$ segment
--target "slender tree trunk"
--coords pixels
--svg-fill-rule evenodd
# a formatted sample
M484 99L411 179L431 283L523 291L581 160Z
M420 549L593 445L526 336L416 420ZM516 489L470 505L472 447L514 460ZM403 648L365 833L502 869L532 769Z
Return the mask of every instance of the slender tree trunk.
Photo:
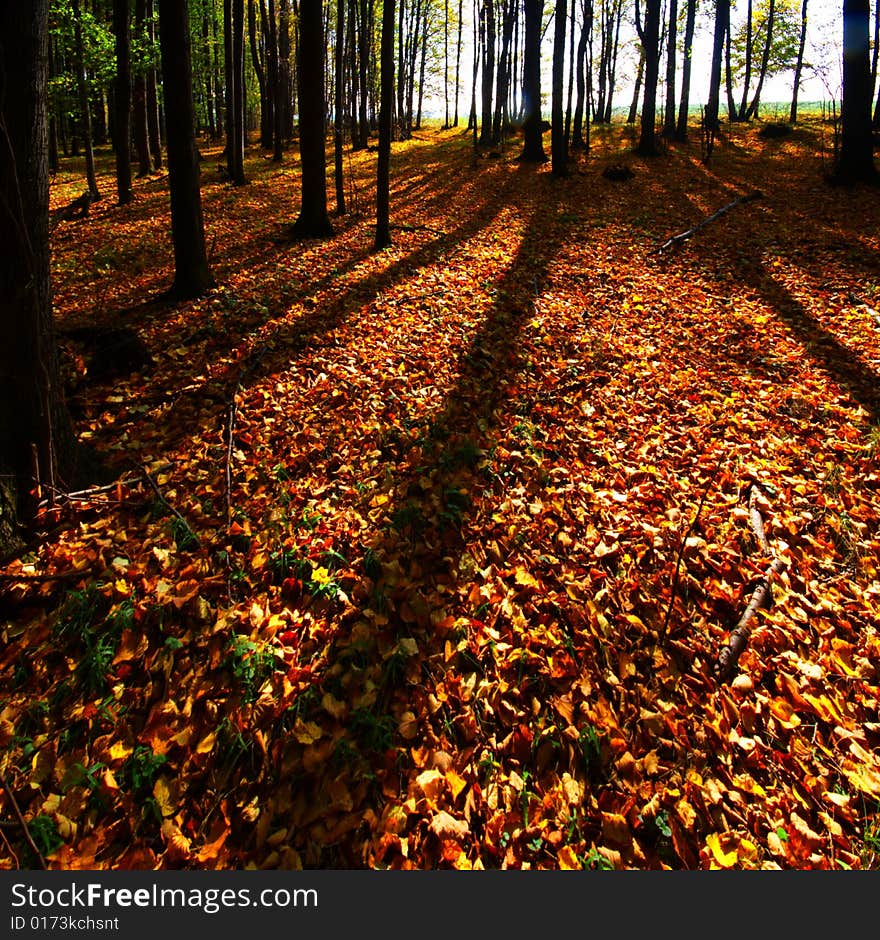
M275 0L268 0L268 21L269 25L268 50L269 93L272 100L272 126L273 162L281 162L283 158L283 104L281 98L281 82L278 31L275 6ZM342 6L342 0L338 3Z
M675 88L676 76L678 9L677 0L669 0L667 42L666 69L666 92L663 131L663 136L667 138L674 138L676 131Z
M257 36L256 13L255 0L248 0L247 5L248 27L248 35L253 69L256 76L260 101L260 145L265 151L273 148L273 120L274 98L269 90L263 61ZM266 18L264 1L260 0L261 32L264 36L266 32Z
M635 124L638 114L638 107L641 94L642 85L644 80L645 56L643 45L640 50L636 79L634 87L633 95L626 123L630 125Z
M176 299L187 299L200 296L215 285L207 259L201 203L197 149L195 142L188 4L187 0L159 0L160 45L162 65L163 87L176 89L175 94L169 95L165 105L172 235L175 261L174 281L168 295Z
M138 67L134 70L132 88L132 111L135 149L138 161L137 176L142 177L152 173L153 166L150 153L147 120L146 74L142 67ZM135 35L140 43L146 36L145 22L146 16L146 0L135 0Z
M751 80L752 64L754 40L753 35L753 0L747 0L746 25L746 35L744 65L743 92L740 106L731 116L736 120L743 121L747 120L748 97ZM728 28L727 46L728 52L728 70L730 70L730 46L731 42L730 29Z
M234 112L235 100L234 93L233 36L233 0L223 0L224 50L224 99L225 151L227 175L230 180L234 179L235 173L235 127Z
M56 489L72 481L76 452L75 441L63 399L52 319L48 222L47 124L48 0L0 3L0 126L3 130L3 145L0 149L0 558L5 560L21 548L20 528L33 520L42 488Z
M543 146L543 139L541 105L541 73L540 52L543 0L524 0L524 15L525 25L524 48L523 89L524 119L523 125L524 145L519 159L526 162L546 162L547 158Z
M395 5L394 0L384 0L380 48L380 92L379 141L377 167L376 227L374 248L378 251L391 244L390 223L390 162L392 127L392 116L394 85L394 35Z
M148 140L154 168L158 169L163 166L162 141L162 125L159 108L157 82L157 70L152 66L148 69L146 77ZM153 0L146 0L147 5L146 12L148 27L148 38L152 47L156 38L154 18L154 5Z
M333 228L328 216L326 178L324 71L325 46L323 32L322 0L300 0L299 9L298 91L299 101L300 130L299 134L302 184L300 213L291 230L293 238L324 238L333 235Z
M760 65L758 80L754 96L745 116L747 121L757 116L763 87L769 64L769 60L772 44L773 30L775 18L775 0L769 0L769 4L767 16L767 33Z
M115 87L115 159L118 205L126 205L133 200L132 180L130 154L131 150L131 69L129 29L130 25L130 9L128 0L113 0L113 27L115 38L116 66Z
M232 0L233 25L232 48L233 94L233 169L232 180L235 185L243 185L247 182L244 170L244 152L246 136L246 91L244 81L244 47L245 17L244 0Z
M293 136L293 122L292 89L290 62L291 54L289 0L280 0L279 17L279 65L281 89L281 107L282 131L285 142L289 143Z
M660 60L659 39L661 12L661 0L645 0L645 21L642 36L645 53L645 78L644 95L641 118L640 140L637 150L643 155L653 155L657 154L656 129L656 102Z
M336 207L336 215L344 215L346 211L344 185L343 162L344 129L343 116L344 88L344 55L345 33L344 13L345 5L344 0L337 0L336 17L334 69L335 73L334 104L334 164Z
M463 15L463 0L459 0L458 9L458 39L456 49L455 90L455 100L453 126L457 127L459 123L459 106L460 84L460 70L462 43Z
M86 168L87 186L93 200L101 199L101 195L97 185L93 146L92 124L84 64L83 45L81 22L80 0L72 0L75 41L75 63L80 115L83 133Z
M873 159L873 142L871 126L872 89L870 83L869 34L869 0L844 0L843 11L843 93L841 107L842 130L840 152L834 176L839 183L876 182L876 172Z
M681 94L676 129L676 139L683 141L687 140L688 132L689 103L692 67L692 52L696 13L696 0L687 0L686 19L684 39Z
M715 16L711 65L708 98L704 118L707 127L717 132L720 128L719 113L721 74L725 37L729 26L730 0L715 0Z
M554 29L551 92L551 172L556 177L564 177L568 175L568 142L565 136L564 115L564 80L567 10L567 0L556 0L554 15Z
M449 93L449 0L444 0L444 73L443 77L444 95L444 113L445 117L444 122L443 129L449 128L450 124Z
M361 98L359 104L359 123L360 135L357 149L364 149L368 146L369 136L368 107L369 71L370 49L370 31L371 19L368 0L361 0L360 9L361 14L359 58ZM392 52L393 50L393 35L392 37Z
M495 20L495 10L493 0L482 0L482 8L481 13L484 23L484 32L485 40L482 67L481 100L482 108L480 141L481 145L490 145L492 141L492 116L493 88L495 76L495 43L496 39Z
M583 19L578 43L576 73L576 100L573 124L573 146L585 149L586 145L583 132L585 113L587 125L589 124L589 105L586 98L586 61L588 41L592 25L592 5L591 0L582 0L582 11Z
M807 14L808 0L802 0L801 15L801 24L798 51L796 60L793 84L792 99L789 119L791 123L796 123L798 114L798 100L802 75L807 26Z

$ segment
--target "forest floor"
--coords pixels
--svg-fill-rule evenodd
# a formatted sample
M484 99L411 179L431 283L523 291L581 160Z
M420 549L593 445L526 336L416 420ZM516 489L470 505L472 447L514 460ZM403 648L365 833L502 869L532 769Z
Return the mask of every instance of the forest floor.
M634 156L631 128L594 129L591 153L579 155L567 180L517 160L517 143L476 160L464 130L425 129L392 149L392 248L372 252L375 153L345 154L347 213L329 241L288 242L285 231L298 213L299 163L291 150L279 166L251 146L245 187L225 183L219 147L204 147L202 198L216 289L199 301L170 305L156 298L172 281L167 182L163 172L135 181L136 202L117 208L110 153L99 153L101 200L84 219L58 222L52 234L54 292L69 402L80 438L97 449L119 482L83 496L46 499L41 542L2 571L2 867L101 868L880 868L880 529L880 193L826 184L832 128L815 118L780 140L760 137L760 125L731 128L702 163L699 134L650 160ZM746 623L751 635L729 678L716 675L719 657L773 562L772 601ZM151 364L87 344L90 328L133 329L149 349ZM81 161L66 160L50 186L53 211L84 191ZM756 189L762 196L736 206L676 248L657 250L669 238ZM615 183L601 172L623 162L635 175Z

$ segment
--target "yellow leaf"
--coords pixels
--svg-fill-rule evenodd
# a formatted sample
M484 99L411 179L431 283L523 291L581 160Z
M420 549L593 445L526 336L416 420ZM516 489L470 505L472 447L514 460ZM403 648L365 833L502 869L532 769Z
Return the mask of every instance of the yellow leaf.
M199 742L196 748L196 753L203 754L208 753L213 750L216 740L216 732L211 732Z
M569 846L564 846L557 852L557 858L560 870L581 870L582 866L574 850Z
M131 754L133 749L120 741L113 744L109 750L109 758L114 761L119 760L123 760Z
M841 769L852 786L876 800L880 800L880 774L875 768L864 765L859 765L848 759L844 759L841 764Z
M801 722L800 718L794 713L794 709L792 705L788 700L781 698L774 698L769 703L769 708L774 717L779 721L783 728L790 729L797 727Z
M297 718L293 730L293 734L296 740L300 743L306 745L312 744L318 740L323 736L324 732L320 725L314 722L307 722Z
M725 852L720 843L720 839L718 833L712 833L707 837L706 842L707 847L711 850L716 862L723 868L730 868L736 863L738 854L736 849L730 852Z
M167 818L171 817L175 814L177 806L177 800L172 788L167 778L161 777L155 781L153 788L153 794L159 809L163 817Z

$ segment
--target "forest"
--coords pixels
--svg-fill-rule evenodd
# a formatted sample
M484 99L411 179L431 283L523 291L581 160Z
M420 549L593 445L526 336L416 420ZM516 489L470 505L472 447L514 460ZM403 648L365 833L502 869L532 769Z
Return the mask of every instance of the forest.
M0 869L28 870L525 869L564 870L877 869L880 865L880 212L874 151L880 139L880 4L847 0L834 12L811 0L253 0L34 0L0 6Z

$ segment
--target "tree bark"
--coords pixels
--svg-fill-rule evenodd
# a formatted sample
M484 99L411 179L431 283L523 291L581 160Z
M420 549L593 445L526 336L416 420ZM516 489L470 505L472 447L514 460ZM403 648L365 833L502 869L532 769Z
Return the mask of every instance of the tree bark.
M206 253L200 191L198 157L195 143L188 5L188 0L158 0L163 88L175 89L175 93L168 95L165 104L172 238L174 247L175 273L169 296L175 299L187 299L201 296L214 285Z
M377 168L376 225L374 248L380 250L391 244L390 225L390 162L394 84L394 37L395 5L394 0L384 0L380 48L380 92L379 137Z
M657 154L656 129L656 103L659 74L659 37L661 13L661 0L645 0L645 19L644 28L640 31L645 52L645 73L644 94L641 118L640 138L637 150L640 154L649 156Z
M676 127L676 138L682 141L687 140L688 131L689 102L692 66L692 51L696 12L696 0L687 0L686 21L684 39L684 56L682 68L682 83L678 117Z
M32 522L42 487L58 487L71 480L75 467L75 440L63 400L53 329L50 277L48 213L48 140L47 125L48 0L30 0L26 3L0 3L0 125L4 131L0 153L0 558L8 558L21 547L21 526Z
M704 120L707 127L714 132L720 129L719 115L721 72L725 37L729 26L730 0L716 0L712 55L708 98L704 116Z
M72 0L72 7L74 23L75 45L75 58L76 80L86 166L87 185L93 201L102 198L97 185L93 146L91 111L89 102L84 63L83 43L81 21L80 0Z
M344 14L345 4L344 0L338 0L336 11L335 50L334 70L335 74L334 103L334 167L336 202L336 215L344 215L346 211L344 185L343 162L344 129L343 118L344 86L344 51L345 31Z
M525 162L545 163L547 159L543 146L543 139L541 105L541 67L540 60L541 24L543 9L543 0L524 0L524 18L525 22L523 80L523 96L524 118L523 124L524 144L519 159Z
M324 238L334 234L327 210L325 137L324 50L322 0L300 0L299 9L300 39L298 61L298 88L300 123L300 147L302 187L300 214L290 230L294 238Z
M131 148L131 66L129 29L130 25L130 9L128 0L113 0L113 29L115 36L116 65L114 113L115 137L115 157L118 206L123 206L131 202L133 198L130 152Z
M152 66L148 70L146 76L147 111L148 136L150 150L154 167L159 170L163 165L162 140L162 131L158 100L157 79L157 70ZM155 27L153 17L154 6L152 0L146 0L147 6L148 37L151 45L155 42Z
M554 19L551 101L551 173L557 177L568 176L568 141L565 134L564 115L564 79L567 11L567 0L556 0Z
M677 0L669 0L666 71L666 94L663 129L663 136L667 138L674 138L676 131L675 91L676 70L678 11Z
M841 107L842 132L840 154L834 172L834 180L841 183L872 182L877 178L873 158L873 142L871 124L872 91L870 81L869 38L869 0L843 0L843 91Z

